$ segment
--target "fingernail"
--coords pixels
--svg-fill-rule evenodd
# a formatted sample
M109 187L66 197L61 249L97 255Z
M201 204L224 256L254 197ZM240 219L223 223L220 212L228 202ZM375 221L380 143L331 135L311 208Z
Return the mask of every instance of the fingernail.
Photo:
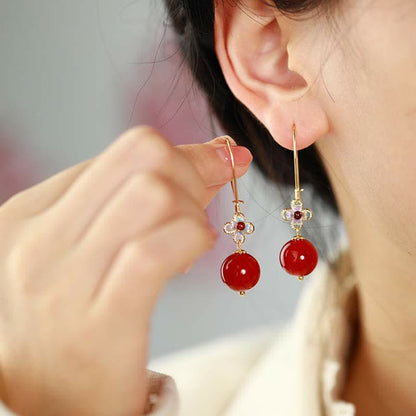
M250 164L253 159L253 157L251 153L246 147L242 146L233 146L232 149L235 165L244 166ZM230 164L230 157L229 153L228 148L222 147L216 150L219 155L225 163Z

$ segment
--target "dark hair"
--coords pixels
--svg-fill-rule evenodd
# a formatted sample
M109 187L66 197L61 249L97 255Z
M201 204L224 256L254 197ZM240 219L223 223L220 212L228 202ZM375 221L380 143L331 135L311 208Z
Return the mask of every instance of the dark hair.
M255 164L265 176L274 182L281 185L293 186L293 153L277 144L268 131L258 120L232 93L225 80L214 50L214 2L227 0L207 0L203 1L187 0L165 0L170 20L176 33L179 37L181 50L192 74L206 95L211 108L225 131L235 139L237 143L248 147L253 155ZM300 176L302 185L310 184L313 191L333 213L338 214L338 210L334 194L324 167L316 147L313 145L300 151ZM299 16L310 11L328 11L335 0L273 0L270 7L276 7L284 13L295 16Z

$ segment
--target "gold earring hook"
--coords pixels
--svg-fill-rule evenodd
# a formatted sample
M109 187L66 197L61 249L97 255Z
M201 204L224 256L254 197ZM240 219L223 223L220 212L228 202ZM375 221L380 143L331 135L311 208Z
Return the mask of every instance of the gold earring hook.
M237 183L235 171L235 163L231 145L230 140L228 136L223 136L226 142L230 156L230 160L231 162L233 173L233 177L230 183L231 183L231 187L233 192L234 198L235 210L237 214L241 213L239 206L240 203L243 203L243 201L239 200L238 193Z
M296 132L296 126L294 122L293 125L292 129L293 139L293 144L294 166L295 188L295 200L297 201L301 201L301 193L299 175L299 170L298 155L297 151Z

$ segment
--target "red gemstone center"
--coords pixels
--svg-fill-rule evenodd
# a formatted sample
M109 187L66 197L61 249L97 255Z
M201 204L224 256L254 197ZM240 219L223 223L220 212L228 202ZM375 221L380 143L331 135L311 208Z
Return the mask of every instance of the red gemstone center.
M280 261L281 265L289 274L297 276L304 276L310 274L316 267L318 260L318 254L316 249L312 243L305 239L292 239L285 244L281 250L280 255Z
M237 224L237 228L240 232L241 231L245 229L245 223L243 222L238 222Z
M294 213L294 217L297 221L298 220L302 218L302 212L300 211L295 211Z

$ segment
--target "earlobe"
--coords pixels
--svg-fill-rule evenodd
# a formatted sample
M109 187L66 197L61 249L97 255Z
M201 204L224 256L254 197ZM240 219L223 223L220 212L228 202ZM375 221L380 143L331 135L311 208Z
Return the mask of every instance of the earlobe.
M215 46L218 59L229 87L237 99L241 101L265 126L278 143L288 149L292 149L292 124L296 122L298 149L306 148L328 132L328 121L325 113L319 102L318 97L314 96L307 80L313 78L308 74L302 74L290 69L290 58L287 47L294 32L293 28L300 23L280 14L272 7L259 0L244 1L242 5L235 6L235 2L223 1L218 2L215 9ZM295 53L293 46L290 53Z

